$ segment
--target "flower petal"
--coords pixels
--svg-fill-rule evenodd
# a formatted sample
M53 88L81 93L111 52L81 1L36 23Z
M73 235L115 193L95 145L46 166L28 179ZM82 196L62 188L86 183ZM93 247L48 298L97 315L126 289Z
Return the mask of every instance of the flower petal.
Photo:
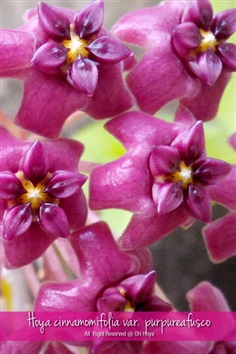
M154 148L153 149L153 150L150 157L150 169L153 176L160 176L170 174L176 171L179 167L180 161L179 154L177 149L169 146L158 146Z
M234 166L231 171L226 177L222 182L221 180L218 184L211 186L210 185L207 189L211 199L231 209L236 210L236 199L234 193L231 192L235 190L236 190L236 167Z
M0 198L7 200L9 200L13 199L19 195L20 194L24 192L21 182L13 173L9 172L0 172Z
M56 236L44 232L37 222L33 222L28 230L19 237L15 238L10 241L5 241L4 243L5 263L5 267L10 269L17 268L23 266L32 262L41 256L50 245L56 238Z
M6 76L10 75L11 70L16 70L26 68L32 66L31 60L33 56L35 48L35 40L32 34L21 31L12 30L8 30L2 29L0 32L0 41L1 59L0 72L1 76Z
M182 22L194 22L197 26L205 29L209 26L212 19L213 13L213 9L211 3L207 0L192 0L187 2L184 10L182 18Z
M221 12L214 16L213 20L211 24L211 28L214 32L217 39L220 40L225 40L229 38L236 30L236 9L229 9Z
M209 185L214 184L218 182L226 176L231 170L231 165L228 163L224 161L219 160L210 158L201 158L199 159L193 163L192 167L193 171L193 177L195 182L199 182L204 185Z
M71 67L69 74L67 78L68 80L76 89L89 96L93 96L95 90L98 82L98 70L96 64L92 62L92 61L85 58L80 58L74 62Z
M135 248L148 246L167 235L172 231L178 227L182 225L187 223L190 219L189 213L181 205L180 207L167 214L159 215L155 214L153 215L137 214L133 216L130 222L120 240L120 245L125 249L131 249Z
M217 46L217 54L220 58L222 62L224 67L228 70L232 71L236 71L236 45L234 44L227 43L223 43Z
M126 300L125 298L116 287L112 287L105 290L101 297L98 299L97 304L97 310L101 312L118 311L124 311L125 306L126 304Z
M48 159L44 150L43 144L38 140L36 140L29 148L25 154L24 155L20 163L20 168L23 170L24 174L29 180L34 181L39 181L43 179L46 175L48 171L49 167Z
M207 50L207 51L200 54L198 56L196 59L188 62L188 65L194 74L209 85L212 86L216 81L220 75L222 70L222 63L219 57L210 49Z
M185 205L187 209L191 214L191 215L200 220L206 223L210 222L211 220L211 203L210 198L207 192L204 187L199 186L195 186L190 184L188 188L188 193L185 199Z
M199 283L196 287L187 292L187 299L190 305L191 311L202 312L200 311L207 312L226 312L230 310L228 305L221 291L208 282L204 281Z
M47 192L55 197L60 198L66 198L70 196L76 192L85 182L87 178L86 176L76 173L74 173L66 171L57 171L57 172L53 174L47 185L45 192Z
M184 98L180 100L180 104L181 104L187 108L192 112L196 119L204 121L204 122L212 119L216 116L219 104L223 93L230 79L231 75L229 72L223 71L213 86L209 86L206 82L202 81L200 90L193 97L189 98Z
M85 7L77 14L76 15L74 21L75 31L77 35L81 38L85 39L90 37L94 35L99 31L102 26L104 14L104 2L100 0L96 0L89 4Z
M236 255L236 213L232 211L231 213L211 223L204 228L203 231L204 240L210 257L212 261L218 263L226 260L231 257Z
M196 24L190 22L186 22L178 25L174 30L172 35L173 39L173 43L176 50L181 57L185 57L188 56L193 49L200 45L202 37L201 36L198 26L196 26Z
M132 51L128 48L121 42L117 40L114 38L106 36L105 36L98 38L94 41L88 46L86 48L93 56L99 63L110 64L118 63L119 62L126 59L130 56L132 55Z
M32 212L29 204L21 204L23 205L18 205L8 210L6 210L3 216L3 237L7 240L9 241L21 235L28 230L32 222L33 216L32 217Z
M163 183L154 183L152 190L153 198L153 199L157 205L157 211L159 215L165 214L170 212L177 208L183 201L183 192L179 183L165 182Z
M194 124L194 125L180 133L174 140L171 145L172 147L177 148L179 152L180 160L183 160L187 166L188 166L199 158L203 156L205 156L205 142L203 124L200 120Z
M62 237L64 238L69 237L70 232L69 229L69 224L66 216L63 210L59 207L55 205L48 203L41 203L41 205L39 211L39 219L41 227L46 231L53 235L56 235L56 237Z
M38 6L39 23L46 34L51 38L56 40L60 40L65 39L65 38L70 39L70 24L68 19L66 15L61 11L57 8L53 6L51 6L43 2L40 2Z
M35 53L33 59L32 57L32 61L38 68L38 69L48 74L59 74L61 70L62 65L66 62L68 51L62 44L55 42L47 42L38 48L38 49Z
M132 154L127 154L117 160L98 167L92 171L90 181L90 207L95 210L107 208L121 208L132 211L138 211L138 212L152 209L154 207L150 193L150 180L149 171L147 167L146 159L140 159L141 149L137 148Z
M89 277L91 282L91 286L93 286L93 282L99 283L101 287L100 289L106 285L112 284L125 277L135 274L139 271L140 264L137 258L129 255L121 250L118 246L109 229L106 223L102 222L99 222L88 226L72 234L70 240L79 260L81 268L81 275L87 282Z

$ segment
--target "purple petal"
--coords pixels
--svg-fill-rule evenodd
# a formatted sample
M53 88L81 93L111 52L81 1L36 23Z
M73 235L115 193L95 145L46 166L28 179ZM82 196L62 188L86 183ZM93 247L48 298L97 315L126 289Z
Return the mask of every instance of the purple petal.
M175 113L175 117L174 122L177 123L183 124L185 127L189 127L193 126L196 122L196 119L192 113L185 107L180 104L177 109Z
M228 305L221 291L217 288L212 285L208 282L205 281L200 283L194 288L187 292L187 299L190 305L191 311L202 312L226 312L230 310Z
M100 0L96 0L89 4L85 7L77 14L76 15L74 21L75 31L77 35L81 38L85 39L90 37L98 33L98 32L102 26L104 13L104 2Z
M236 213L232 211L231 213L211 223L204 228L203 231L204 240L210 257L213 262L221 262L226 260L231 257L236 255Z
M222 62L224 67L228 70L232 71L236 71L236 45L234 44L227 43L223 43L217 46L217 54L220 58Z
M188 96L196 95L200 87L200 83L196 79L189 75L178 58L173 52L173 51L169 36L153 49L148 51L141 60L127 76L127 82L130 89L134 95L140 108L144 111L152 114L172 100ZM175 85L177 81L179 85Z
M171 146L175 148L179 151L180 160L183 160L187 166L188 166L196 160L201 157L205 155L205 144L203 124L201 121L199 121L195 123L195 124L178 135L172 143Z
M193 173L194 182L199 182L204 185L208 185L217 183L218 182L225 177L229 173L231 169L231 165L228 163L224 161L219 160L210 158L201 158L195 162L192 166L194 172Z
M9 30L0 30L0 42L1 58L0 73L4 75L1 76L10 75L9 71L21 69L26 68L32 66L31 60L33 56L35 48L35 40L33 36L29 33L19 31Z
M128 58L132 53L133 52L122 43L114 38L106 36L104 36L99 38L94 41L88 46L86 48L95 58L99 63L110 64L118 63L119 62Z
M140 247L144 247L153 243L167 235L175 229L180 226L187 223L190 219L189 212L188 214L182 205L176 209L169 213L161 215L152 215L138 214L134 215L124 233L120 241L121 246L125 249L131 249Z
M48 74L56 74L60 73L62 65L66 62L68 51L62 44L54 42L48 42L43 45L39 47L37 51L36 51L32 60L32 61L38 68L40 70Z
M218 13L216 16L215 15L211 24L211 28L213 31L215 35L218 40L225 40L229 38L236 30L236 9L229 9Z
M235 190L236 190L236 167L233 167L231 171L224 180L219 182L218 184L211 186L210 185L207 189L211 199L231 209L236 210L236 199L234 193L231 192Z
M126 300L125 298L120 292L117 288L113 287L114 288L109 288L105 290L101 297L98 299L97 304L97 310L102 312L117 311L124 311L125 306L126 304Z
M38 181L42 180L46 175L48 171L49 167L48 161L44 149L43 144L38 140L37 139L30 147L24 155L20 163L20 167L23 171L25 176L30 180L33 181L37 180Z
M193 22L199 27L201 27L205 29L209 26L212 19L213 13L213 11L211 3L207 0L190 0L192 1L188 1L185 7L184 12L182 18L182 22Z
M179 167L180 162L179 153L177 149L169 146L158 146L154 148L153 149L153 150L150 157L150 169L153 176L161 176L165 175L170 174L176 171Z
M19 195L24 192L21 181L12 173L10 172L0 172L0 198L7 200L10 200L15 198Z
M70 232L69 229L69 224L66 216L63 210L59 207L55 205L48 203L42 203L39 210L39 218L41 227L46 231L53 235L57 235L55 236L60 237L66 238L69 237Z
M30 206L30 204L22 204L5 211L3 218L3 235L5 239L9 241L21 235L28 230L32 222L33 216L32 217L32 212Z
M79 189L75 194L67 198L64 198L60 200L60 208L63 209L66 215L68 222L69 222L70 230L75 230L84 226L86 221L87 215L87 202L84 194L82 190L83 189Z
M26 129L41 135L52 138L58 137L60 133L63 124L70 114L74 113L75 111L79 109L83 110L87 103L87 97L73 88L64 80L58 77L46 74L33 67L32 69L26 72L23 101L22 101L21 106L16 118L15 123Z
M5 261L5 266L8 268L17 268L32 262L41 256L52 242L54 241L56 237L43 231L37 222L33 222L28 230L23 234L19 237L15 238L10 241L4 241Z
M154 183L152 191L153 197L153 199L157 205L157 211L159 215L165 214L170 212L177 208L183 201L183 192L181 188L181 184L177 183L167 182L163 182L165 183Z
M181 57L185 57L188 56L193 49L200 45L202 38L199 29L195 24L190 22L185 22L187 23L182 23L175 28L172 35L173 39L173 43L176 50Z
M154 6L137 10L131 11L127 13L122 17L118 21L113 28L113 32L123 41L136 45L144 47L148 46L152 47L158 43L161 37L162 40L162 32L170 34L175 27L180 23L183 10L184 6L184 2L179 2L167 1L169 2L164 2L159 6Z
M220 75L222 70L222 63L219 57L210 49L206 50L208 51L199 54L196 60L190 61L189 60L188 65L194 74L199 78L211 86L213 85Z
M70 196L75 193L78 189L80 187L84 184L87 178L83 175L76 173L69 172L65 171L56 171L51 178L48 183L45 191L57 198L65 198Z
M150 148L157 145L170 145L171 143L178 133L179 129L179 126L154 117L143 112L134 111L132 112L125 113L113 119L106 123L105 128L119 140L122 142L125 147L129 149L134 148L138 145L147 146Z
M146 159L140 159L140 148L137 148L133 154L127 154L118 160L96 168L92 172L90 180L90 207L97 210L107 208L121 208L132 211L138 211L138 212L152 209L154 207L151 199L150 188L150 173L147 167Z
M69 73L68 79L69 81L76 89L89 96L93 96L95 90L98 82L98 70L96 64L91 61L91 60L84 58L79 58L72 64L71 69Z
M204 187L196 186L190 184L188 188L188 193L185 199L185 205L188 211L196 218L206 223L210 222L211 220L211 203L210 198L207 192Z
M119 280L130 275L136 274L139 270L140 265L136 257L133 257L120 250L106 223L102 222L98 222L82 229L72 234L70 240L80 262L82 278L85 278L87 283L87 277L92 280L91 286L95 283L100 283L101 288L110 284L113 284Z
M231 146L232 146L235 151L236 151L236 133L233 134L233 135L229 137L228 141Z
M65 39L65 38L70 39L70 24L68 19L66 15L61 11L55 7L42 2L40 2L38 6L39 22L42 27L42 28L47 35L51 38L56 40L60 40Z
M220 76L213 86L209 86L208 84L203 81L201 83L201 87L199 91L194 97L181 99L180 103L191 111L196 118L205 122L212 119L216 116L219 104L223 93L230 79L231 75L230 73L223 71Z

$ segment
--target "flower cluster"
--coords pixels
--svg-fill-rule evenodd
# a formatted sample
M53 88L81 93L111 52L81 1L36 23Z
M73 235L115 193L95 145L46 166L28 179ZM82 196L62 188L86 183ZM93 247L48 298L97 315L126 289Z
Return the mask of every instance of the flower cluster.
M172 312L178 310L164 294L157 283L150 246L180 227L188 229L198 219L203 225L202 235L210 258L213 262L221 262L236 255L236 200L233 192L236 187L236 166L223 159L208 156L207 147L206 121L215 119L224 92L236 67L236 47L231 36L236 32L236 9L229 9L214 15L212 6L208 0L165 1L154 6L128 12L117 21L111 31L104 27L104 0L94 0L79 11L42 2L25 14L25 23L15 29L0 29L0 77L23 81L24 91L19 110L13 123L6 117L0 130L0 239L2 250L0 272L22 269L33 299L32 310L41 312ZM80 353L80 347L86 347L89 354L127 353L144 354L195 353L202 354L235 353L236 343L227 341L161 342L149 341L104 341L97 338L92 341L60 342L39 342L25 343L6 341L0 347L4 354L27 352L38 353ZM72 121L69 117L79 111L96 120L106 119L104 127L124 147L125 152L102 164L83 160L84 145L71 134L66 136L64 127ZM206 280L190 288L186 296L191 311L230 311L228 304L220 290ZM102 218L100 212L106 209L120 209L131 213L131 217L121 234L117 234ZM212 221L212 207L214 203L222 204L228 213L219 219ZM94 151L101 142L94 132L92 147ZM229 137L229 144L236 150L236 133ZM167 120L163 118L164 106L170 103ZM136 53L133 44L145 50Z

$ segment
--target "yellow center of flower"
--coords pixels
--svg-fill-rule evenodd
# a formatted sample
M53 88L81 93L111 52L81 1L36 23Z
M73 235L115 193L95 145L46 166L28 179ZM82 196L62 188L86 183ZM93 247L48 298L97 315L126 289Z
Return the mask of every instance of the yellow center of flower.
M200 53L202 53L206 51L210 48L214 51L216 50L216 46L218 43L218 42L214 35L211 31L206 31L202 29L200 29L200 32L203 38L199 46L194 50L195 54Z
M186 189L190 183L193 183L192 171L191 166L187 166L184 161L181 161L180 163L179 170L178 170L172 174L169 175L164 177L163 179L168 181L175 182L181 182L182 186L182 189Z
M87 58L89 54L88 49L87 51L86 47L89 43L89 41L82 39L74 33L73 28L71 25L70 32L70 39L66 39L61 42L64 47L68 49L69 49L69 51L67 55L67 64L72 64L77 58L80 54L83 57Z
M126 291L121 287L117 289L119 290L119 291L122 296L126 299L126 303L124 309L125 312L134 312L135 310L134 306L133 308L131 304L131 303L126 297Z
M38 182L36 186L29 180L26 179L23 173L24 172L17 172L16 175L20 180L25 191L26 192L22 194L14 200L9 203L14 205L19 204L25 204L30 203L31 208L34 214L37 214L38 210L40 207L41 203L52 203L57 204L59 203L58 199L51 196L47 193L45 192L46 184L46 182L50 177L48 173L45 178L39 182Z

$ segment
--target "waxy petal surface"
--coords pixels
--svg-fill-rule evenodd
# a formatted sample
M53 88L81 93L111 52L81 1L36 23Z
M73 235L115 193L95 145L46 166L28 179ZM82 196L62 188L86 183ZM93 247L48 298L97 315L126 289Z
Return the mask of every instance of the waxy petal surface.
M24 204L22 205L18 205L6 211L5 212L3 216L3 236L5 239L9 241L20 236L29 229L32 222L32 212L29 204Z
M48 203L42 203L39 210L39 218L40 224L45 231L49 233L54 234L58 237L62 237L65 238L69 237L70 232L69 229L69 224L66 216L63 210L59 207L55 205Z

